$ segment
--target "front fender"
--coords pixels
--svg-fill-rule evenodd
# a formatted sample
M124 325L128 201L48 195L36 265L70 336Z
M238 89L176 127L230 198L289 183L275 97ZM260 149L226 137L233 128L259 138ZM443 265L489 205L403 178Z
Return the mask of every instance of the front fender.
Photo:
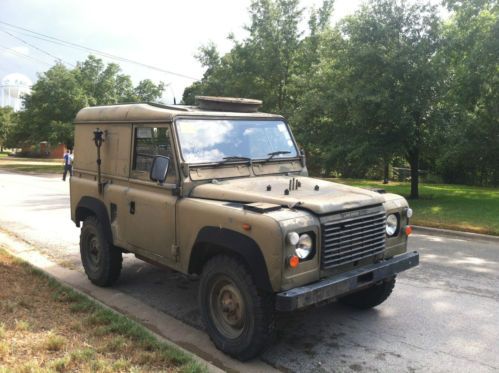
M111 229L110 222L107 210L103 202L93 197L85 196L80 199L77 205L75 211L75 224L79 227L81 222L85 220L88 216L96 216L103 227L106 238L113 245L113 238Z
M242 204L230 202L191 198L183 198L178 201L176 208L177 220L176 232L177 242L179 246L179 269L184 272L199 273L200 271L198 259L192 260L197 257L196 251L202 247L204 251L209 246L229 249L234 254L245 260L252 271L255 279L263 276L265 282L270 281L272 291L279 291L282 279L283 238L280 224L271 213L265 214L254 212L244 209ZM263 286L259 278L258 283L266 289L267 285Z
M250 270L256 285L258 288L267 291L272 291L272 289L264 257L259 246L252 238L248 237L241 233L228 229L210 226L201 229L197 236L191 255L189 263L189 273L200 273L205 262L217 254L235 255L242 258Z

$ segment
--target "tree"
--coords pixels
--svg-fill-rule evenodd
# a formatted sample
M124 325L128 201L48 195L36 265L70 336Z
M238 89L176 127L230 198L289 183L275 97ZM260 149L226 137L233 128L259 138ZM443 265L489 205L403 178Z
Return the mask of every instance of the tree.
M446 115L446 125L447 140L443 147L443 155L437 160L438 169L446 181L463 183L499 185L499 32L499 6L497 1L483 0L470 0L461 2L453 1L446 2L452 15L445 30L446 44L440 54L447 64L449 73L446 82L446 94L442 101L443 109Z
M325 96L319 101L331 107L326 113L328 129L323 129L323 138L329 138L329 159L342 155L346 158L339 160L347 165L352 162L369 166L381 161L386 164L396 155L404 155L411 167L411 198L418 198L419 165L423 153L429 146L436 123L432 121L433 105L438 96L441 79L441 69L435 56L441 42L440 22L435 8L428 5L399 3L394 0L372 0L352 16L344 20L340 27L342 41L338 42L337 38L330 38L335 54L322 62L317 80L320 88L316 94Z
M197 57L206 69L203 79L187 88L183 96L183 102L193 105L194 95L216 95L246 97L254 97L264 100L264 110L286 112L289 99L288 90L294 75L295 63L295 58L301 42L301 32L297 29L302 18L302 11L298 6L298 0L255 0L251 3L250 10L251 23L245 28L249 33L248 37L241 42L237 41L231 36L234 46L230 52L221 57L213 44L209 44L201 49Z
M151 102L155 101L159 97L161 97L163 91L165 86L162 82L156 85L151 80L147 79L139 82L139 83L134 89L133 93L134 97L133 101L140 102Z
M299 29L299 25L303 18L304 11L298 7L298 1L282 0L259 0L253 2L250 8L251 23L246 28L250 35L240 43L230 36L234 44L230 52L221 57L213 42L208 44L200 49L197 58L206 69L203 78L185 89L182 101L187 104L195 104L195 95L205 95L247 97L263 99L263 111L279 112L288 117L300 144L306 146L312 168L320 168L315 160L319 159L320 150L316 145L319 138L312 138L313 131L303 130L302 123L308 123L308 118L302 117L299 108L300 100L304 93L314 89L310 84L310 77L319 61L322 34L329 29L329 22L333 7L333 1L325 0L320 8L311 10L309 21L309 33L306 37Z
M19 144L36 143L47 140L54 144L63 143L72 148L73 143L73 127L72 123L78 111L85 106L104 105L128 102L135 102L154 101L161 97L164 87L164 83L154 84L150 79L142 80L135 88L129 76L120 73L119 65L112 63L105 65L102 60L90 55L84 62L78 63L74 69L69 69L59 63L40 75L30 94L24 97L24 110L20 112L20 120L13 130L11 141L15 141Z
M63 143L72 147L72 122L77 112L82 108L88 105L90 99L86 94L85 89L76 78L74 72L68 69L63 65L59 63L41 75L32 88L31 94L24 96L24 110L20 112L20 127L25 130L19 133L29 133L27 140L32 143L36 143L40 141L48 140L53 143Z
M3 152L3 148L6 146L9 146L9 136L11 132L13 127L17 124L17 115L14 111L12 107L8 106L6 107L0 107L0 152Z

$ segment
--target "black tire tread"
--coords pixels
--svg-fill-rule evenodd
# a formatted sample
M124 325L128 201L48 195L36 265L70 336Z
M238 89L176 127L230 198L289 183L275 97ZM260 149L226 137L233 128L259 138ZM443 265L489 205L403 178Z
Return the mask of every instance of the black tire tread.
M102 224L96 216L90 216L85 219L80 236L80 251L82 258L82 263L88 278L94 284L101 287L108 287L114 284L118 279L120 275L122 267L122 254L121 250L113 246L106 238ZM89 272L85 265L83 258L84 243L83 242L84 230L89 230L89 229L97 232L101 247L105 254L104 267L100 274L96 275Z
M369 309L377 306L384 302L391 294L394 288L396 282L395 277L385 280L381 283L360 291L346 296L339 299L339 301L344 304L360 309Z

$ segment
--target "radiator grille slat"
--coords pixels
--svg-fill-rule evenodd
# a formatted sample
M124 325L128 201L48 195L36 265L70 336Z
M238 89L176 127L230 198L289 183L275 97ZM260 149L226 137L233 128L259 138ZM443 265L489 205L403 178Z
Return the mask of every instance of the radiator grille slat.
M366 229L358 231L352 232L352 233L349 237L349 238L353 238L358 236L361 237L365 236L366 234L375 233L379 233L379 231L385 232L384 231L384 224L381 228L380 226L374 227L366 227ZM330 235L332 234L327 234L326 233L325 238L326 243L330 243L332 244L340 240L342 240L342 237L338 234Z
M386 216L382 215L374 218L366 222L363 218L361 221L350 221L344 224L346 227L353 228L358 226L362 226L376 223L380 220L384 221L385 217ZM328 223L323 225L327 228L334 228L338 230L342 228L335 226L339 223Z
M376 238L371 239L373 240L358 242L354 242L344 246L342 246L341 250L332 250L323 256L326 259L334 257L340 257L349 254L350 252L362 250L363 248L367 248L374 245L383 244L384 242L384 237L380 237Z
M384 251L385 245L385 229L386 215L383 211L361 216L344 221L325 223L321 225L322 235L321 265L323 269L329 269L341 265L349 263L376 255Z

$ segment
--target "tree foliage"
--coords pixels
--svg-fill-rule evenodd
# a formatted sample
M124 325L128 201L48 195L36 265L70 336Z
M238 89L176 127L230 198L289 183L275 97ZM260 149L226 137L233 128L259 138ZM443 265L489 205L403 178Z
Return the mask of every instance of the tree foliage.
M289 101L289 88L294 77L296 67L295 60L300 47L300 39L301 33L298 26L302 18L302 11L299 7L299 0L255 0L250 7L251 23L246 28L249 34L247 38L240 42L231 37L234 44L232 50L227 54L221 57L213 43L201 48L197 57L206 69L203 79L189 87L184 92L183 101L188 104L193 104L195 96L199 94L244 97L257 97L264 101L264 110L285 112Z
M336 57L337 63L329 68L335 69L336 78L329 87L324 87L333 106L346 112L340 121L336 120L330 138L336 133L339 141L330 141L330 158L342 162L343 158L367 166L382 162L389 162L396 156L404 157L412 168L412 180L411 197L418 198L418 171L421 158L429 147L434 136L436 122L432 118L442 78L440 63L436 56L441 40L440 23L436 8L429 5L400 3L389 0L379 0L367 3L359 12L348 18L340 25L343 41Z
M5 107L0 107L0 151L3 151L3 147L10 147L11 145L9 142L9 136L12 132L17 123L18 119L18 115L14 112L13 107L7 106Z
M450 0L447 4L453 15L445 30L446 44L441 53L449 72L446 84L446 92L441 99L446 121L445 129L447 134L442 154L437 161L437 171L449 182L499 185L499 5L496 1L475 0L458 2Z
M185 103L193 104L195 95L217 95L261 98L264 102L264 110L280 112L289 118L298 141L307 151L310 170L315 173L334 173L350 177L369 177L378 166L402 162L411 168L411 196L417 198L420 167L440 174L448 181L498 185L499 181L499 33L497 0L447 0L450 18L443 21L437 8L426 3L391 0L369 0L355 13L332 26L329 20L333 10L333 1L324 1L320 9L302 10L296 0L254 0L250 8L251 21L247 28L249 36L241 42L233 39L233 49L221 56L213 43L201 48L198 58L206 69L203 78L186 89L183 98ZM303 31L301 25L308 12L308 28Z
M24 97L24 109L19 114L19 122L9 136L9 142L17 146L37 143L41 141L48 141L53 144L63 143L72 148L73 143L73 127L72 122L80 109L86 106L104 105L131 102L143 102L154 101L161 97L164 87L163 83L156 84L147 79L140 82L134 87L130 76L121 73L119 65L112 63L106 65L102 60L94 56L90 56L83 62L78 63L74 69L70 69L59 63L40 75L30 94Z

